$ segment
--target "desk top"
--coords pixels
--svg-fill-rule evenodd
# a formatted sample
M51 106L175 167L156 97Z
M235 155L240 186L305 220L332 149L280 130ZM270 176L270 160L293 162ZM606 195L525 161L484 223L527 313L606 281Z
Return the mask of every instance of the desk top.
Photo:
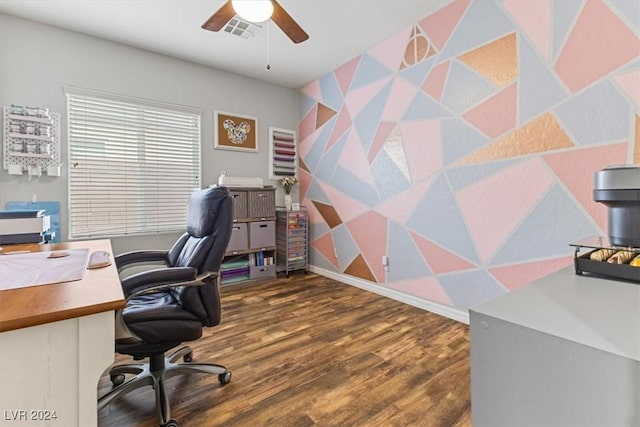
M640 361L640 284L606 279L585 275L581 276L575 274L573 267L568 267L503 296L470 310L472 314L476 312L555 336L634 360Z
M108 252L111 256L111 265L101 269L86 270L82 280L76 281L6 290L0 292L0 332L22 328L119 309L124 307L125 302L110 242L109 240L92 240L52 244L46 245L32 244L5 246L3 251L20 251L27 250L33 252L82 248L87 248L92 252L100 250Z

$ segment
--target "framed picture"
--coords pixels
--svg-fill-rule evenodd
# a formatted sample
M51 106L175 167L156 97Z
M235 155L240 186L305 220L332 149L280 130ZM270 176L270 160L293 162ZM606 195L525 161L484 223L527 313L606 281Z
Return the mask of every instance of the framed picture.
M257 118L218 111L214 111L214 141L216 149L234 150L239 151L258 152L258 122Z

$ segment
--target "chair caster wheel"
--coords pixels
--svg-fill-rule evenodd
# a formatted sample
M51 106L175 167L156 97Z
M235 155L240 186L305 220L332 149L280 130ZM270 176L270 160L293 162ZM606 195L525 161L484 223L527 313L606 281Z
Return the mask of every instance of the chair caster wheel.
M189 352L183 356L183 361L186 362L191 362L193 359L193 352Z
M218 379L221 385L223 385L223 386L227 384L231 381L232 373L229 371L226 372L218 375Z
M110 375L110 379L114 387L121 385L123 382L124 384L125 376L122 374L118 374L116 375Z
M166 423L161 425L160 427L179 427L179 425L177 421L173 419L171 419Z

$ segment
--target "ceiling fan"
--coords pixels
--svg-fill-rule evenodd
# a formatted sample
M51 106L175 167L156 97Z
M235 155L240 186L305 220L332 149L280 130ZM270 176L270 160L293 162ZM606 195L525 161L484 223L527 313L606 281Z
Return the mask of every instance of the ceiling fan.
M228 0L225 4L212 15L202 26L202 28L208 30L216 32L222 29L233 17L237 15L246 20L252 22L261 22L270 19L295 43L301 43L310 37L276 0L248 1L250 0ZM251 9L258 6L258 4L262 4L267 9L264 16L253 18L245 14L243 8L248 8L249 12L256 11Z

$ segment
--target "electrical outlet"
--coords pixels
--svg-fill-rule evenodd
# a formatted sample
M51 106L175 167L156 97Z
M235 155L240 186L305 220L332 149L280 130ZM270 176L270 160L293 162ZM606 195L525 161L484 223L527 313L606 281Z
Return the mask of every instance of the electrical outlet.
M385 255L384 256L383 254L381 262L383 267L384 272L385 271L389 271L389 257Z

